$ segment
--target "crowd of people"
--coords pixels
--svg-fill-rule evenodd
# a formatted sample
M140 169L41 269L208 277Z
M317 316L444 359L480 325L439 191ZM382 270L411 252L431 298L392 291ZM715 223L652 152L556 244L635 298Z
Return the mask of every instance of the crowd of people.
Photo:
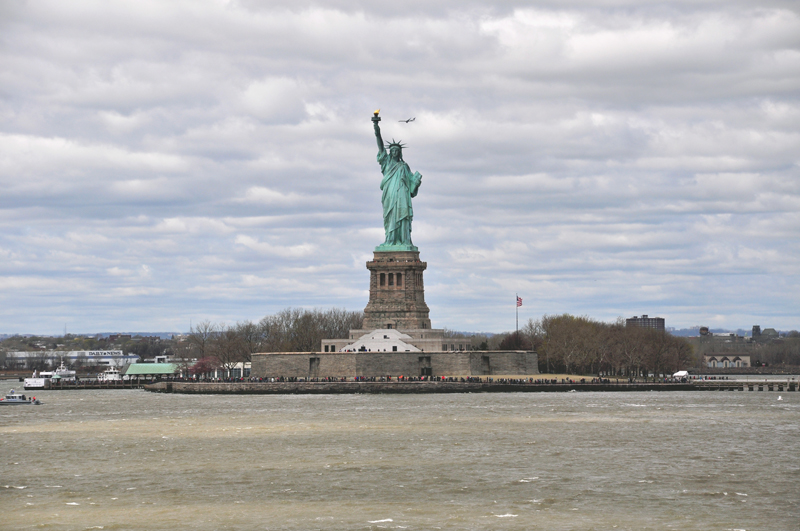
M641 383L631 379L615 380L600 377L575 379L569 378L495 378L486 376L482 377L473 376L463 377L435 376L398 376L387 375L381 376L327 377L315 377L311 378L278 376L272 377L224 378L186 380L200 382L223 383L248 382L253 383L294 383L298 382L311 383L351 382L369 383L382 382L386 383L391 382L403 383L414 382L478 383L512 384L519 385L525 384L554 385L566 384L570 385L579 384L602 384L607 385L616 384ZM674 383L678 380L664 379L662 383Z

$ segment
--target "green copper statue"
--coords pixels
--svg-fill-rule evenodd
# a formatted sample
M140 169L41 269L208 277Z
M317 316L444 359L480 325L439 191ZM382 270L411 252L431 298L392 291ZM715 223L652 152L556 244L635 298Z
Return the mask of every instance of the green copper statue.
M403 145L399 142L393 141L384 145L380 132L378 110L374 114L372 119L378 147L377 161L380 165L383 176L381 183L384 225L386 238L384 243L374 249L378 251L418 251L417 247L412 244L411 237L411 224L413 217L411 198L416 197L422 176L417 172L411 173L410 169L403 159L402 154Z

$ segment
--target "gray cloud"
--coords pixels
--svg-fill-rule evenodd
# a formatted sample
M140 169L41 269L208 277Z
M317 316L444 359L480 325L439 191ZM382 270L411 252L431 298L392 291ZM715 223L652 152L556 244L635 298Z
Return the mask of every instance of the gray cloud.
M367 300L365 262L382 237L377 168L369 115L380 106L385 134L407 142L406 160L424 176L415 204L414 240L429 264L426 285L435 326L500 331L513 326L513 292L525 297L524 318L565 311L605 319L643 313L663 315L670 325L797 327L800 259L800 102L800 13L793 2L574 2L410 2L380 5L344 0L337 2L136 2L5 2L0 9L0 249L4 332L58 332L66 322L71 330L187 329L189 319L252 320L290 305L362 308Z

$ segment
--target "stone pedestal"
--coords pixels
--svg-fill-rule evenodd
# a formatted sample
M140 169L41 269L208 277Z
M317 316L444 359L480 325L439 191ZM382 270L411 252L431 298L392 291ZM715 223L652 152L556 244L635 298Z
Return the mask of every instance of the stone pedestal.
M370 272L370 299L364 311L365 315L363 326L364 330L385 329L430 329L429 309L424 300L424 292L423 273L427 267L427 263L419 261L419 251L375 251L373 260L366 263L367 268Z

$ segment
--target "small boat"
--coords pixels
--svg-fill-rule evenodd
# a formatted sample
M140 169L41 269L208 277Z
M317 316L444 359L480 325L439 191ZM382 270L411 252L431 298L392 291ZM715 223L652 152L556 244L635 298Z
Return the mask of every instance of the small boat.
M97 378L99 382L120 381L123 379L118 368L112 367L101 373L98 374Z
M34 397L27 397L23 394L18 394L12 389L4 398L0 398L0 406L7 405L38 405L42 402Z

